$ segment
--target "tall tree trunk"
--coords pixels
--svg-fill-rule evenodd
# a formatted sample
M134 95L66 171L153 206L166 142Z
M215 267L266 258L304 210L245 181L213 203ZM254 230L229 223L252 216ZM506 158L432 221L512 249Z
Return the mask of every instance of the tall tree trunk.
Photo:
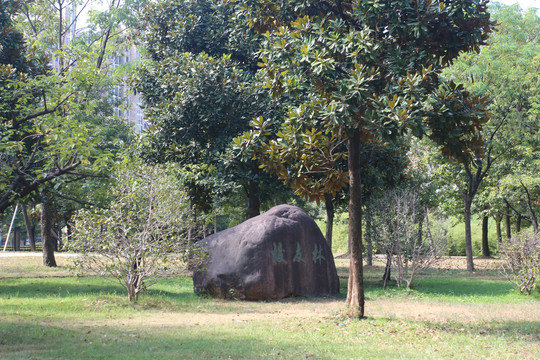
M471 272L475 271L474 266L473 260L472 245L471 222L471 213L472 197L467 195L463 195L464 206L465 228L466 253L467 265L467 270Z
M533 203L531 195L529 190L524 184L521 180L520 182L521 184L526 193L527 197L527 204L529 212L530 218L531 224L532 222L533 228L535 233L538 233L539 228L538 227L538 222L536 214L533 208Z
M31 223L28 216L26 204L22 203L22 212L25 224L25 226L27 234L29 241L30 249L32 252L36 251L35 242L35 231L34 233L35 228L34 227Z
M494 218L496 223L497 239L499 249L502 243L502 234L501 223L502 219L500 215L496 215Z
M326 193L324 194L325 198L326 218L327 216L326 223L326 240L331 250L332 248L333 226L335 213L332 196Z
M511 237L511 231L510 212L510 206L508 202L508 201L505 200L506 206L505 222L506 232L506 236L509 241Z
M51 212L50 205L46 199L41 203L41 234L42 238L43 260L43 265L51 267L56 267L57 265L55 260L54 251L55 246L54 241L55 241L52 235L52 225Z
M417 236L418 244L423 244L424 234L423 235L424 230L423 228L425 215L426 214L422 213L422 216L418 216L417 219L418 223L417 224L418 228L418 232ZM411 236L411 244L414 244L414 240ZM414 245L410 247L414 249Z
M366 229L365 233L367 256L367 264L365 265L372 266L373 266L373 226L370 212L366 208L366 217L365 215L366 223Z
M362 190L360 168L360 136L359 132L355 132L353 136L348 139L348 155L349 177L350 196L349 205L349 233L350 255L350 266L347 299L347 303L356 311L359 318L364 318L364 298L363 275L362 252Z
M386 290L386 285L388 285L388 281L390 281L390 277L392 276L392 256L394 251L394 247L392 245L390 248L386 250L386 266L384 267L383 282L383 290Z
M490 252L488 240L489 219L488 215L484 215L482 219L482 253L483 257L491 257Z
M62 243L61 230L59 227L55 226L54 228L53 226L51 233L55 241L54 240L55 248L54 246L54 251L60 251L62 248Z
M426 206L425 209L425 214L426 230L429 241L431 255L436 256L436 250L434 240L431 233L429 215L429 210Z
M59 17L58 30L57 37L58 35L58 50L63 52L63 34L64 36L63 21L64 11L63 2L59 1L58 2L58 13ZM62 54L58 59L59 63L58 65L60 74L61 73L62 75L64 71L64 60Z
M523 216L521 214L517 214L516 223L516 233L519 233L521 231L521 227Z
M248 206L246 214L246 220L254 217L260 215L260 209L259 188L258 183L253 180L249 180L248 199Z
M12 243L13 249L13 251L20 251L21 235L21 228L20 226L16 226L15 228L14 226L13 239Z
M387 252L387 259L385 269L383 276L383 290L385 290L387 286L388 281L390 280L391 274L391 266L392 258L393 246L392 249L388 249Z

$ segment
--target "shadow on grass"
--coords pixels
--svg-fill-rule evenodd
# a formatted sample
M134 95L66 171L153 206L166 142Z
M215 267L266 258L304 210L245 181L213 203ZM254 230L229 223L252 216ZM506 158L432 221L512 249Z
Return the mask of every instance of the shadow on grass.
M442 297L461 298L464 300L469 300L477 297L490 298L518 298L523 301L532 300L540 300L540 292L532 293L529 297L523 296L519 296L519 293L512 282L502 279L487 279L483 277L469 277L469 273L465 273L460 276L453 273L445 273L437 272L435 277L430 274L425 274L419 277L413 282L412 291L409 295L419 295L434 299L438 299ZM407 293L406 289L397 287L395 279L391 279L388 284L387 291L383 290L383 283L382 278L384 270L382 267L371 267L364 270L364 285L367 292L371 292L373 296L390 296ZM342 281L346 281L346 277L343 277Z
M260 358L321 359L352 358L361 355L364 351L375 348L376 354L365 358L422 358L417 349L436 345L446 347L446 354L453 354L452 358L461 357L452 343L457 343L459 349L476 344L478 338L485 338L488 344L501 344L511 348L507 355L519 350L525 343L536 345L539 341L536 330L538 322L493 322L475 325L458 323L445 323L390 320L377 320L353 321L338 330L335 324L310 323L305 327L294 326L296 334L291 333L284 324L279 325L277 330L272 328L271 324L259 323L240 323L189 325L169 324L164 326L124 324L120 321L99 326L67 323L54 323L10 320L0 323L0 352L2 359L196 359L251 359ZM412 351L398 345L377 347L382 345L379 339L396 339L397 333L415 335L410 340L414 346ZM446 333L449 337L433 340L428 336L415 336L419 333L428 334ZM484 356L507 357L493 351L503 350L500 346L490 352L487 347ZM378 336L368 336L359 341L358 333L376 331ZM322 328L313 330L314 326Z
M439 278L425 278L421 280L420 284L413 288L418 293L428 295L435 297L440 295L460 297L499 297L509 295L515 293L515 288L513 284L507 281L493 280L486 280L463 278L437 277Z
M308 358L327 359L334 358L329 354L314 353L312 349L301 347L299 343L286 339L281 339L277 342L265 335L259 336L243 329L238 332L231 329L204 327L176 326L172 328L160 329L132 328L108 326L104 327L40 324L25 322L5 322L0 324L0 347L2 359L90 359L213 359L292 358Z
M247 301L229 300L217 300L209 297L196 295L193 291L193 286L191 278L182 277L173 279L163 279L145 291L141 293L138 301L132 304L127 301L127 291L116 281L95 277L84 277L79 279L71 278L45 278L35 279L17 278L0 280L0 299L13 299L29 300L36 306L40 305L35 301L44 298L53 298L58 300L59 304L68 299L78 302L83 298L91 300L103 300L104 295L113 307L133 306L144 309L185 310L192 310L197 307L197 311L207 313L225 313L242 311L259 312L249 304L276 302L277 303L290 304L305 302L322 304L332 302L343 298L346 294L346 282L342 284L345 288L337 296L305 297L293 297L277 300Z
M105 294L112 295L123 295L126 291L119 283L114 280L105 279L96 277L85 277L76 279L71 277L69 278L47 278L33 279L22 278L4 279L0 281L0 298L41 298L45 296L66 297L89 296L101 295ZM178 289L184 291L172 292L164 290L152 291L150 290L146 293L158 293L163 296L173 298L188 292L179 284Z
M536 321L491 321L484 323L444 323L444 324L428 322L424 322L424 325L429 328L453 334L461 334L485 336L507 337L524 341L535 343L540 343L540 334L537 332L540 327L540 322Z

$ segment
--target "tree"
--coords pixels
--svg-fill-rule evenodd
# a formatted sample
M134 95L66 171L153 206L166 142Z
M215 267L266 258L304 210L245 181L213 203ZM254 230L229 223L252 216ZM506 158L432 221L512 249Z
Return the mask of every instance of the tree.
M398 287L405 285L410 289L414 280L418 279L422 271L427 269L439 260L446 248L445 228L433 235L430 230L426 233L422 231L422 224L426 221L426 228L430 229L428 217L424 214L424 206L416 189L404 187L406 188L398 188L388 191L372 203L374 226L376 230L376 240L388 255L390 262L386 268L391 268ZM388 279L384 278L385 284Z
M502 210L504 202L510 208L516 196L510 196L508 190L512 189L511 194L522 193L523 210L517 211L518 205L514 206L518 219L525 213L530 213L528 218L534 223L533 201L527 201L527 190L536 188L529 175L537 172L537 153L534 149L539 145L537 136L538 128L538 89L540 82L538 74L538 55L540 46L537 34L540 27L540 19L533 10L524 13L517 5L507 6L498 4L491 8L494 17L499 24L496 31L482 51L478 53L465 53L446 71L446 75L464 84L469 91L490 96L492 102L488 108L492 120L483 126L482 133L486 140L484 153L472 163L465 162L449 168L453 181L458 187L462 195L466 230L467 267L470 271L474 270L472 255L470 227L471 207L477 193L485 184L485 192L492 193L483 197L485 201L477 207L487 215L489 207L499 208L500 213L509 212ZM485 182L488 176L494 177L491 181ZM483 244L484 254L488 248ZM497 197L499 204L493 204Z
M31 177L27 175L35 171L36 155L40 148L44 135L34 127L35 119L49 114L55 111L66 99L62 98L59 103L40 103L44 90L47 86L46 82L40 81L40 77L47 74L48 58L32 49L28 50L22 34L15 27L13 20L20 6L20 1L1 1L0 6L0 28L3 34L1 42L0 63L0 97L2 105L0 109L0 128L2 136L0 144L0 174L0 212L4 211L19 199L35 191L39 186L73 169L76 162L57 167L53 172Z
M450 156L441 161L450 161L447 167L439 169L440 173L452 169L446 176L450 176L449 184L456 184L463 204L463 213L465 225L465 246L467 261L467 269L474 272L471 226L471 210L474 198L478 192L483 181L488 174L494 162L498 156L493 154L493 148L500 129L504 124L505 119L501 119L489 132L484 143L481 131L485 128L483 126L489 119L488 111L489 101L487 96L472 95L460 85L456 87L453 83L448 86L442 87L437 93L433 106L435 114L440 118L445 118L456 123L456 129L467 128L473 130L462 132L462 136L458 138L456 146L466 153L468 149L475 156L463 156L459 154L455 160ZM443 154L450 155L443 148Z
M362 317L364 313L361 225L362 211L361 144L369 138L395 139L410 131L419 137L431 126L433 139L446 145L444 149L453 155L462 156L468 152L453 147L461 134L453 119L445 119L451 123L439 122L424 112L426 95L439 86L439 71L463 51L476 50L484 43L492 26L484 2L464 1L448 4L441 2L419 2L404 0L389 2L362 1L351 3L339 1L293 1L285 3L271 0L246 1L244 11L256 30L266 33L262 51L261 75L275 96L287 95L299 101L290 107L277 139L267 147L269 152L267 166L284 161L286 154L307 164L297 178L318 167L323 167L336 146L347 143L348 174L339 174L328 186L330 193L348 182L350 195L349 208L349 233L351 248L351 261L347 301ZM256 120L253 133L244 136L247 144L270 126L272 119ZM315 149L316 155L310 163L305 149ZM455 131L443 130L446 125Z
M108 64L103 62L103 58L112 54L111 50L118 38L110 27L96 25L83 36L73 37L77 30L74 19L65 20L65 11L73 2L58 1L41 3L37 7L25 6L24 18L19 17L19 27L25 31L33 47L40 47L43 53L52 53L56 68L45 71L38 77L19 79L7 85L5 90L17 104L17 118L11 125L20 132L4 143L13 151L19 151L5 163L11 171L6 173L5 182L12 181L15 187L6 193L5 202L0 201L0 212L4 205L21 200L41 201L44 265L55 266L54 252L55 244L52 215L59 212L52 208L62 201L88 205L88 194L80 193L91 183L98 184L108 169L120 142L129 138L126 123L113 116L113 106L104 96L115 84L110 74ZM119 3L115 2L111 5L116 11ZM51 42L51 33L55 40Z
M130 301L137 300L139 294L156 281L159 276L167 276L178 275L186 270L188 255L194 265L197 260L197 251L191 249L188 242L188 232L194 232L190 214L189 202L185 192L171 173L164 168L139 165L136 159L126 158L115 174L115 185L112 189L114 199L106 209L82 210L77 214L75 222L75 238L67 244L70 249L82 255L75 260L76 267L82 270L100 275L107 274L120 283L126 290Z
M145 33L145 44L149 59L140 66L133 80L135 88L143 97L145 114L152 125L146 133L141 153L149 160L158 162L175 161L187 167L198 169L198 178L189 182L194 206L207 211L210 207L214 197L222 197L238 186L244 190L247 200L246 218L260 214L261 200L276 187L273 180L261 172L256 161L242 159L231 150L232 138L244 132L253 117L263 114L270 115L279 111L279 106L272 104L267 94L255 85L258 57L256 53L262 37L247 27L244 21L235 22L232 17L238 6L235 2L170 0L151 5L146 9L144 21Z

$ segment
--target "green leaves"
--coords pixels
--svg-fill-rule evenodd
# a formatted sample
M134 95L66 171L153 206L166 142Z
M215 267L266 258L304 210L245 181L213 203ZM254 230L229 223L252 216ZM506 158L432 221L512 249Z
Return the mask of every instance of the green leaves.
M264 1L247 1L246 12L251 16L254 28L265 35L262 45L259 77L275 98L286 98L291 100L286 116L275 136L269 136L261 127L262 120L252 123L253 129L237 140L237 144L245 149L251 148L254 157L262 161L265 168L293 186L298 194L314 199L321 199L325 191L334 194L347 183L347 176L343 166L347 150L344 145L350 135L356 132L360 133L367 148L376 149L394 143L397 148L401 146L400 138L410 131L419 138L433 129L432 136L451 147L466 145L473 154L481 153L481 140L471 135L478 122L485 121L484 110L486 99L475 98L473 102L467 105L474 114L466 120L453 120L447 111L447 123L455 130L451 146L440 123L425 121L427 96L438 87L440 71L460 52L478 48L486 38L492 27L485 5L470 0L448 5L437 2L419 2L405 1L381 2L363 1L353 5L338 2L294 1L286 3L268 0ZM430 109L433 116L439 111L446 111L444 105ZM463 143L455 140L470 135L470 139Z
M170 0L150 6L145 16L147 49L151 59L140 67L134 85L144 98L145 114L153 125L146 134L141 152L147 160L158 162L175 161L189 168L197 167L199 176L189 183L193 197L202 192L207 195L199 199L207 211L213 200L218 201L233 190L242 189L246 192L257 191L256 198L272 192L272 184L262 191L251 185L261 183L265 178L259 172L258 164L252 164L251 157L239 155L233 148L233 139L248 129L251 120L260 116L272 117L280 112L280 104L273 103L266 90L260 88L255 75L259 69L257 64L266 62L256 53L263 37L248 26L238 2Z
M474 160L485 156L484 151L484 139L481 131L483 124L489 120L490 114L488 108L491 100L486 96L480 96L472 94L465 90L463 86L451 82L441 86L431 97L430 109L427 113L427 122L432 130L430 138L442 146L442 153L460 162L475 165Z
M174 175L166 168L143 166L131 157L128 166L118 166L113 176L116 185L111 189L114 200L104 209L80 211L76 217L74 239L67 244L68 248L82 255L76 265L83 270L99 274L104 272L119 281L128 291L129 299L133 300L160 276L176 275L185 270L188 265L180 255L189 252L189 259L194 265L202 260L203 256L200 250L191 247L189 235L198 236L198 228L193 222L187 195Z
M34 48L40 46L44 52L51 52L52 45L42 37L60 39L51 35L56 31L65 32L72 24L60 23L56 13L47 2L25 7L24 21L20 21L16 24L26 32L27 41L35 46L26 48L19 33L9 24L0 24L2 32L7 29L15 35L11 39L18 39L18 60L13 58L0 60L0 120L0 149L5 150L5 156L0 157L0 181L4 189L0 194L0 212L15 201L36 196L47 188L52 190L85 203L90 196L87 184L72 184L88 177L98 178L106 173L115 159L113 154L121 142L130 139L128 125L112 117L113 106L108 102L106 94L114 83L104 67L98 66L99 59L110 53L105 39L97 46L99 35L94 27L84 34L71 41L69 45L55 43L58 50L53 53L56 64L63 64L63 69L49 69L50 59ZM1 2L2 6L11 2Z

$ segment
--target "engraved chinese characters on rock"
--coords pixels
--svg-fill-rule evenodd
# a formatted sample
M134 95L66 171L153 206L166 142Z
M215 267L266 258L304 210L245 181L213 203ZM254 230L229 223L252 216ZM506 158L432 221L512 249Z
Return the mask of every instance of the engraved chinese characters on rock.
M314 263L318 263L320 264L324 259L326 262L326 259L323 254L323 248L315 244L314 249L312 253L313 257L312 259Z
M283 263L287 263L287 262L284 257L283 244L280 242L276 244L274 241L273 245L272 256L272 261L274 264Z
M303 257L300 243L298 243L297 246L295 255L293 259L293 262L301 262L306 263L305 259Z
M285 263L285 264L289 263L285 260L285 255L282 242L274 242L272 252L272 260L273 264ZM314 249L312 252L312 262L320 264L323 260L326 261L326 259L323 254L323 248L315 243ZM295 254L292 261L298 263L307 263L303 256L301 244L297 243Z

